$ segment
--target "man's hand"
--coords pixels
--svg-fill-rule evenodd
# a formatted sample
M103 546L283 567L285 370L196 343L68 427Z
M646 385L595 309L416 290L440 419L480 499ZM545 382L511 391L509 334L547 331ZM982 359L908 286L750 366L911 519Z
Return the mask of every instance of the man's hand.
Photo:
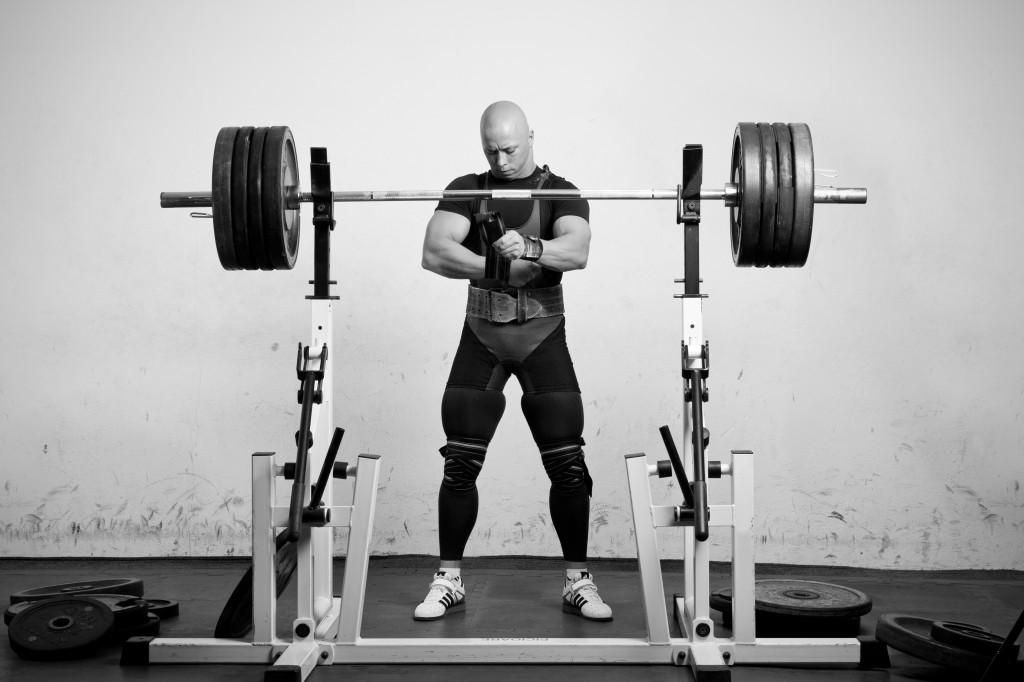
M521 260L515 260L510 263L509 285L513 287L523 287L539 274L542 269L540 265L534 262Z
M514 261L522 257L525 251L525 241L522 235L518 232L514 230L509 230L499 239L491 244L492 246L499 255L508 260Z

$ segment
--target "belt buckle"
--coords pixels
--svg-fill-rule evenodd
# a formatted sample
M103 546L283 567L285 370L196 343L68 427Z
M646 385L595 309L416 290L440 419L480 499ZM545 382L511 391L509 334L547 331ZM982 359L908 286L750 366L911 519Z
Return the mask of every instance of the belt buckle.
M488 317L492 322L503 323L516 319L517 315L516 307L517 302L516 298L497 290L488 290Z

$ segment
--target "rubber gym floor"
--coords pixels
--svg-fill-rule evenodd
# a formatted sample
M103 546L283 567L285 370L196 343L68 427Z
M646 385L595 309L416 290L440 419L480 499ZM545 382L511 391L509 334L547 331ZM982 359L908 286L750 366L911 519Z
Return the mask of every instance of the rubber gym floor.
M434 565L429 557L382 557L371 560L362 631L362 637L642 637L646 635L636 562L624 560L592 560L590 566L604 599L616 609L612 623L592 623L560 611L561 562L542 558L469 558L463 570L468 592L467 611L436 622L420 623L411 620L412 607L425 595ZM931 619L973 623L1005 636L1024 608L1024 573L1009 571L908 572L770 565L757 567L757 577L815 580L851 587L866 593L872 599L872 611L861 619L861 636L873 636L879 615L899 612ZM126 559L122 560L0 559L0 599L10 594L47 585L111 578L142 578L147 598L178 601L180 615L161 621L160 637L211 637L226 599L248 566L244 559ZM688 667L595 665L420 665L400 660L388 665L339 665L316 668L309 680L464 680L558 682L640 680L653 682L693 680ZM103 647L87 659L63 662L37 662L20 659L7 645L0 648L0 681L91 680L165 681L170 680L234 681L263 680L263 665L154 665L146 667L120 667L120 646ZM853 682L909 681L962 682L979 679L982 675L938 666L889 647L889 667L812 668L732 666L734 682L782 680ZM279 600L279 632L287 634L295 607L293 580ZM664 561L665 595L680 592L683 579L681 562ZM712 564L712 590L729 586L728 565ZM1024 680L1024 665L1021 660L1003 679ZM336 592L345 560L335 560ZM721 614L714 610L716 634L722 637Z

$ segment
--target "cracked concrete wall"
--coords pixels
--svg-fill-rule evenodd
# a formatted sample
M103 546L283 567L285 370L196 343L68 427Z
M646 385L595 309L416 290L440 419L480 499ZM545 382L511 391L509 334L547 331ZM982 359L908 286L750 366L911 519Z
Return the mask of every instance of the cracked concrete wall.
M810 262L800 270L735 269L730 261L727 211L709 202L703 212L704 331L713 351L706 412L713 460L741 447L755 451L757 561L915 569L1024 569L1022 468L1024 233L1021 229L1024 141L1013 133L1024 103L1019 86L1021 4L1008 2L789 3L768 14L759 3L542 3L529 0L513 14L476 3L342 3L180 2L173 8L127 1L7 3L0 10L1 149L0 388L0 556L201 556L249 553L251 452L274 451L281 463L293 458L298 420L293 352L310 338L311 212L305 207L299 263L291 272L225 272L218 264L210 222L157 206L160 190L208 190L214 137L221 126L289 124L296 137L304 188L311 145L328 147L335 189L441 188L455 176L484 169L475 126L485 104L505 97L522 103L535 129L537 160L585 188L663 188L677 185L682 144L704 143L706 187L726 182L733 129L739 120L806 121L814 134L816 167L842 171L835 184L869 188L867 206L818 206ZM441 471L439 403L460 330L465 284L435 277L419 268L422 233L433 204L337 205L332 276L336 278L333 414L346 433L341 459L368 451L384 458L372 551L381 555L436 552L435 498ZM623 456L641 450L652 460L665 456L656 427L670 423L680 440L679 303L683 245L671 202L593 202L591 265L566 276L567 332L587 411L587 458L594 479L592 555L636 556ZM518 407L519 387L510 383L507 408L479 484L483 503L470 555L558 555L546 508L546 477ZM657 502L679 501L671 482L651 480ZM682 557L677 535L661 532L664 557ZM713 536L714 558L728 559L728 534ZM725 502L725 483L711 482L712 502ZM314 15L323 33L305 30Z

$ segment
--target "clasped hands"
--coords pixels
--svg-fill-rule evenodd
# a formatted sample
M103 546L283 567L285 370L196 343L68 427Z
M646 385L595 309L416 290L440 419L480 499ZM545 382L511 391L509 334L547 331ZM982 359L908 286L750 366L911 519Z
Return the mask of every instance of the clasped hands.
M514 230L509 230L500 238L491 244L495 252L507 260L513 261L521 258L526 250L524 237L518 232Z
M500 238L492 243L493 250L502 257L510 261L509 285L515 287L522 287L531 281L543 269L538 263L521 259L526 250L524 237L515 230L509 230Z

